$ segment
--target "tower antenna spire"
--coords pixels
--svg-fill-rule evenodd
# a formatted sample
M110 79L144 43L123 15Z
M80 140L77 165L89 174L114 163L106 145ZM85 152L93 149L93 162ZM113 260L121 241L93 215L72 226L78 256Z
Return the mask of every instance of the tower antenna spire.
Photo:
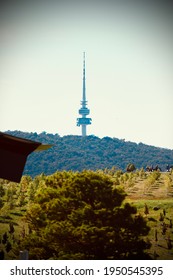
M83 54L83 101L86 101L86 92L85 79L85 51Z
M86 84L85 69L85 51L83 54L83 90L82 95L81 108L79 109L79 113L82 117L81 118L77 118L77 126L81 126L82 128L82 136L86 136L87 135L86 130L87 125L91 124L92 119L85 116L89 115L90 111L86 106L87 106L86 95L86 87L85 82Z

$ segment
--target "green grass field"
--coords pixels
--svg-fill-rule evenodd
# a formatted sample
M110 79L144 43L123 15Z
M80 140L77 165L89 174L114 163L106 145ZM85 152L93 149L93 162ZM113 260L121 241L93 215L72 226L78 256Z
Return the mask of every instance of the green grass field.
M149 242L151 242L152 246L148 251L153 259L168 260L173 260L173 247L169 249L169 243L173 244L173 228L172 224L173 210L173 203L172 199L151 199L149 200L145 199L138 200L140 199L126 199L131 203L137 207L138 213L143 216L146 220L150 228L150 231L147 238ZM149 214L145 214L145 204L147 204Z

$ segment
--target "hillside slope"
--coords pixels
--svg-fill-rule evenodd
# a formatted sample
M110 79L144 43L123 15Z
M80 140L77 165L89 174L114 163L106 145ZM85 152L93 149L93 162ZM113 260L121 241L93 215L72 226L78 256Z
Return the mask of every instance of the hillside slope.
M159 148L141 143L137 144L132 142L126 142L117 138L103 137L105 138L99 138L95 136L89 136L85 137L70 135L61 137L57 134L54 135L44 132L40 134L34 133L29 133L18 131L7 131L8 134L33 140L42 142L43 143L53 144L53 147L46 151L33 153L29 156L25 167L24 174L35 176L41 173L51 174L58 170L67 170L80 171L84 169L89 169L93 170L111 168L114 166L118 169L125 170L128 163L132 163L139 169L148 165L159 166L162 170L166 170L166 164L173 165L173 150Z
M152 259L173 260L173 232L172 225L173 209L172 205L173 193L173 172L161 172L157 171L151 172L145 172L141 169L130 173L112 170L97 171L98 174L102 174L106 173L117 187L123 188L127 194L125 201L129 203L137 208L137 215L141 215L145 220L150 228L150 231L145 239L153 245L147 251L150 255ZM34 197L37 192L40 194L45 193L47 202L52 201L55 196L56 192L50 192L51 188L56 189L59 185L58 178L61 178L61 184L62 182L62 174L64 173L67 180L72 172L59 172L58 172L49 176L40 175L32 180L29 176L23 176L19 184L0 179L0 190L1 194L0 205L0 235L3 240L5 231L8 235L9 239L0 243L0 251L3 249L5 253L5 259L14 259L18 258L19 250L18 242L30 233L25 213L35 202L37 206L33 209L38 209L38 201ZM11 222L14 227L14 232L9 232ZM56 210L55 212L55 217L58 217ZM45 200L41 200L45 206ZM146 204L148 210L146 214ZM86 194L90 196L90 192Z

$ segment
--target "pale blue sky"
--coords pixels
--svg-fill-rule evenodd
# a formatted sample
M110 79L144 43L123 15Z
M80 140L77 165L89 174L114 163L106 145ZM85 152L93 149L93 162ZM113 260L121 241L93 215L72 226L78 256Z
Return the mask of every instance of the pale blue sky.
M86 92L92 125L87 127L88 135L93 134L99 137L109 136L135 142L173 149L173 128L172 124L173 116L173 45L172 22L164 11L158 8L144 6L124 5L117 4L117 1L92 1L53 1L57 3L37 6L33 5L14 10L4 20L0 28L1 35L0 64L0 131L19 130L31 132L42 132L57 133L61 136L70 134L81 135L81 129L75 125L82 95L82 67L83 51L86 51Z

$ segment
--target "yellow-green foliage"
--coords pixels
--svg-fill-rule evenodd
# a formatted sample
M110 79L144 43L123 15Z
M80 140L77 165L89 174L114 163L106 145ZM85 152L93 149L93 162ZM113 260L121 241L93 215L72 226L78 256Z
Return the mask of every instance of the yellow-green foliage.
M146 187L150 187L158 180L160 176L160 172L158 171L154 171L150 173L145 181L145 185Z
M93 233L97 232L96 225L92 225L92 221L96 221L95 216L100 217L97 221L97 225L103 222L111 222L112 220L109 209L112 204L112 199L104 184L112 185L112 190L115 190L116 196L125 192L127 193L126 199L120 203L116 210L124 209L129 220L133 225L133 218L138 217L144 219L147 224L151 229L147 236L143 236L144 239L151 242L152 246L146 250L150 255L151 258L165 259L173 259L171 244L173 238L171 226L173 219L172 205L173 189L173 173L162 173L157 171L150 173L146 172L142 169L135 172L127 173L111 168L113 169L99 170L94 172L85 170L80 178L80 172L65 171L46 176L42 174L33 179L28 176L23 176L20 184L9 182L5 180L0 180L0 196L1 201L0 214L0 240L2 240L2 236L6 231L12 248L8 244L6 252L6 244L0 243L0 249L5 250L5 259L13 259L18 258L19 249L32 248L30 255L34 257L38 252L38 258L46 258L47 253L45 243L45 238L49 239L50 247L49 257L54 249L55 235L57 232L61 233L61 240L65 246L66 238L76 239L85 238L89 232L94 240L105 240L102 235L111 236L110 240L113 241L113 231L106 229L107 225L100 228L98 233L103 237L96 237ZM58 259L76 258L84 258L83 253L79 252L68 253L57 245L55 254ZM118 219L125 221L121 212L117 212L115 220L117 226ZM10 223L14 223L14 233L9 233L10 227ZM74 237L68 230L72 229L71 220L74 224ZM163 235L164 230L163 221L166 225L167 229ZM133 205L138 209L132 211L131 205ZM93 197L97 197L97 200L93 203ZM37 250L33 244L39 244ZM131 210L132 217L128 216ZM99 243L100 249L103 243ZM92 184L89 184L92 177ZM162 215L162 221L159 220ZM84 222L79 225L80 221ZM155 206L158 210L154 210ZM147 205L147 212L145 204ZM93 211L94 204L95 210Z
M166 181L164 182L167 188L169 188L173 187L173 174L171 173L167 173L164 180Z

